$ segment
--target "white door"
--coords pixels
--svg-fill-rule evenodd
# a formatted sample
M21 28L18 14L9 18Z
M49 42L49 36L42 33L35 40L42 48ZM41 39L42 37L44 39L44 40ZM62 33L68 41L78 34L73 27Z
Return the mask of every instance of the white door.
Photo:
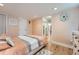
M19 21L19 35L27 35L27 20L25 19L20 18Z

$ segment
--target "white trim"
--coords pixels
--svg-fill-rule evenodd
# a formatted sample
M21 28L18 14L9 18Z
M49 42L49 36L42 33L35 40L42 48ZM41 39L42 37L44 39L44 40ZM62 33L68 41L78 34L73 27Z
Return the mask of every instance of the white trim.
M62 43L55 41L50 42L53 44L59 45L64 47L73 49L73 44L71 45L69 45Z

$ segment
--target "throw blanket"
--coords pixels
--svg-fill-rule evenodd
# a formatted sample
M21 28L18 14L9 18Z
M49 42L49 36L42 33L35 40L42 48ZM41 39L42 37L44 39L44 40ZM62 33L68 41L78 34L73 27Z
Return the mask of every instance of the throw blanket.
M40 43L38 39L27 36L18 36L21 40L22 38L22 42L23 40L27 45L28 43L28 47L29 51L28 52L35 50L34 49L39 47L40 45Z

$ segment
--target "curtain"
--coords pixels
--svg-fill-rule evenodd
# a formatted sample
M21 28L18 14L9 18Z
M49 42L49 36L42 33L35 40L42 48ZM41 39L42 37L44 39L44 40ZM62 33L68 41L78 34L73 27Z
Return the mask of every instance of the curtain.
M2 14L0 14L0 35L6 32L6 16Z

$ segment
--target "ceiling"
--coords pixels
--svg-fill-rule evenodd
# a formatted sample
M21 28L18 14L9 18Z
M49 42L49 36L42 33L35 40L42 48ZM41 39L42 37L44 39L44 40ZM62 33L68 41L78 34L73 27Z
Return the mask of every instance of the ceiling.
M70 3L71 4L67 3L4 3L4 7L0 7L0 12L1 12L11 15L19 17L28 17L26 18L31 17L45 16L50 16L60 11L70 8L78 6L78 4L74 3L76 4ZM52 9L54 8L59 8L56 10Z

